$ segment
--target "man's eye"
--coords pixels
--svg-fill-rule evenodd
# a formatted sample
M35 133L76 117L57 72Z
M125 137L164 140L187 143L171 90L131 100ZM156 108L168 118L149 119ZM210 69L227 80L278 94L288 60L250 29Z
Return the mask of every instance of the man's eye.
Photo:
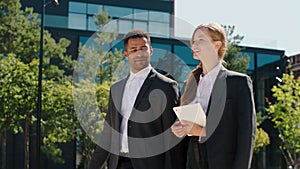
M145 46L140 49L144 51L148 50L148 47Z
M130 50L130 53L133 53L139 51L137 49L134 49Z

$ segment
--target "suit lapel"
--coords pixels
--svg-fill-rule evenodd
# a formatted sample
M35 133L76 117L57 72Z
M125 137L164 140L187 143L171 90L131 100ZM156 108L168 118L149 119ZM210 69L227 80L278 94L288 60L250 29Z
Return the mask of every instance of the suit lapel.
M134 107L137 107L142 99L142 98L151 85L152 82L155 76L154 70L152 68L151 70L144 82L138 94L134 104Z
M126 83L129 77L128 75L126 78L120 81L121 82L116 85L118 86L115 86L114 90L111 90L112 92L113 103L115 104L115 107L117 111L118 115L115 117L119 119L116 120L120 122L116 124L119 125L120 125L122 119L122 115L120 114L121 112L121 108L123 96L124 91ZM118 129L119 129L119 126L114 126Z
M227 93L226 94L227 89L226 80L227 74L227 70L222 66L220 71L216 79L211 95L210 104L208 112L206 131L206 138L207 139L203 139L203 143L206 140L210 139L209 138L213 133L217 127L222 117L224 110L226 101L226 97Z

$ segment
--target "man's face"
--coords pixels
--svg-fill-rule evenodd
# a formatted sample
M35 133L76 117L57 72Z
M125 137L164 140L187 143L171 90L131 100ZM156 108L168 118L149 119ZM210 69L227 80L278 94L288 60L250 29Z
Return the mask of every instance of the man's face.
M147 39L144 37L142 38L132 38L128 40L127 48L125 49L124 54L128 60L130 65L130 68L133 73L136 73L145 68L150 64L150 58L152 54L152 47L147 43Z

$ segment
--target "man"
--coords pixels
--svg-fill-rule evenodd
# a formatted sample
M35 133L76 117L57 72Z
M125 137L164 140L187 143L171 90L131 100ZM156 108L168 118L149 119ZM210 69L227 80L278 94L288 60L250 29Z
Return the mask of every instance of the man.
M124 54L130 65L130 75L112 85L110 91L110 95L108 111L106 117L106 121L99 143L94 152L89 165L89 169L99 169L104 168L106 161L109 169L184 169L186 164L186 150L185 143L174 136L170 129L176 118L172 108L178 105L178 101L179 97L177 83L174 81L160 74L151 67L150 60L153 51L148 33L141 30L133 30L124 35L124 43L125 49Z

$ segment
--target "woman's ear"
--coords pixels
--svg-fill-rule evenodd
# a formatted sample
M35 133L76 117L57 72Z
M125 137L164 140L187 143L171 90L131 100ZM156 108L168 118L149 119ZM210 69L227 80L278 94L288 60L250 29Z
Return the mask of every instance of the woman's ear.
M215 41L215 47L218 52L221 47L222 45L222 42L220 41Z

